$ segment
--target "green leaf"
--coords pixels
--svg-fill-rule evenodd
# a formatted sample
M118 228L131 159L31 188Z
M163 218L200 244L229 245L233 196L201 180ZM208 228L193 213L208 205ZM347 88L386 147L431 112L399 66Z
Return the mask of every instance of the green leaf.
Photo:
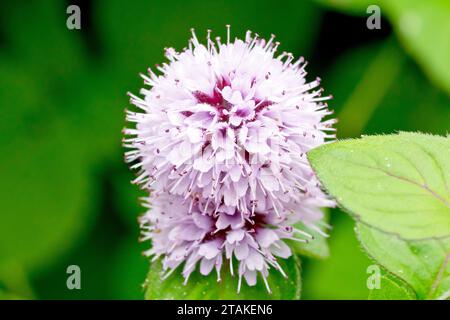
M298 223L295 227L301 230L304 230L308 233L314 237L307 243L303 243L296 241L286 240L292 250L296 253L303 256L319 259L325 259L329 257L329 249L327 241L327 238L322 235L318 232L314 230L310 229L302 223ZM326 233L330 230L326 230L325 224L326 226L330 217L327 211L321 221L322 222L320 227L323 232Z
M391 276L387 274L382 274L380 281L380 288L370 290L368 299L371 300L415 300L416 296L414 292L411 288L400 281Z
M359 223L356 229L360 242L367 253L388 271L404 281L412 288L413 288L419 299L436 299L449 297L450 293L450 237L439 239L432 239L416 241L410 240L403 240L394 235L384 233Z
M237 293L238 278L235 274L233 278L229 272L229 267L225 265L222 268L222 280L218 283L216 274L212 272L207 276L201 275L198 271L194 271L191 275L187 284L183 285L184 278L182 276L179 269L175 270L167 279L161 281L161 261L152 262L147 278L146 285L147 287L145 297L149 300L173 300L186 299L191 300L202 299L225 300L256 299L265 300L272 299L295 300L300 298L301 285L300 262L298 258L294 256L285 260L279 258L279 263L289 278L284 278L279 271L271 269L267 279L272 293L268 293L260 275L258 275L258 280L256 285L252 287L248 286L243 278L240 294Z
M309 152L308 157L319 179L323 185L345 210L358 220L389 233L395 233L406 239L418 239L450 236L450 161L450 138L414 133L401 133L397 135L372 136L354 140L345 140L324 145Z

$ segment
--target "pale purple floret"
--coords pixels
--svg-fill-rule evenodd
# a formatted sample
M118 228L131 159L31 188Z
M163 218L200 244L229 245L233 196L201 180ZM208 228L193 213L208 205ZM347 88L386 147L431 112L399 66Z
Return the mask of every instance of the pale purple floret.
M313 229L317 228L314 223L321 218L322 212L317 209L317 205L332 205L332 202L323 203L307 202L301 205L293 203L290 207L281 212L280 216L271 208L266 208L260 212L256 210L253 215L248 215L236 209L223 204L217 207L200 200L188 201L179 196L165 194L156 196L151 196L148 200L150 210L140 218L142 233L142 240L152 240L152 247L144 253L156 259L163 257L163 278L167 277L178 267L182 265L182 273L187 283L191 273L199 266L200 274L207 275L215 268L219 282L221 278L221 269L224 264L228 265L231 275L238 274L238 292L240 289L243 276L249 286L256 285L257 273L261 275L269 293L270 289L266 279L269 273L269 269L273 268L285 275L276 258L288 258L292 254L290 249L284 240L289 239L296 241L305 242L311 238L309 234L292 226L300 222Z

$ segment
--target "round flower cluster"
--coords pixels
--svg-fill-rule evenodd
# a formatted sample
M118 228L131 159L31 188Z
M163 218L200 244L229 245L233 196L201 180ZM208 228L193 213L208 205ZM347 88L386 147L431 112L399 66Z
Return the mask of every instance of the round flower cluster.
M229 26L225 44L218 38L213 42L208 31L206 46L200 43L194 32L187 48L180 53L171 48L165 50L169 62L157 67L161 74L157 75L149 69L149 75L141 75L150 89L141 89L142 98L131 94L131 102L143 112L127 112L127 120L136 123L135 128L125 129L125 146L132 150L126 152L126 161L140 172L134 181L150 192L148 200L149 210L141 219L143 238L152 240L152 248L146 252L155 258L163 257L163 267L167 276L183 263L182 273L186 280L199 264L200 273L207 275L215 268L220 281L221 266L227 263L232 274L238 273L240 289L242 276L250 286L256 284L258 272L266 285L270 267L284 273L275 257L288 258L292 252L283 240L308 241L310 234L293 226L299 222L311 229L321 232L316 223L322 216L321 208L335 205L321 190L306 157L307 151L335 137L333 125L336 119L323 120L331 113L323 101L331 97L321 97L320 78L306 83L305 62L301 59L294 61L290 52L275 56L278 45L272 36L267 42L248 31L244 41L237 39L230 41ZM237 261L236 271L232 260Z

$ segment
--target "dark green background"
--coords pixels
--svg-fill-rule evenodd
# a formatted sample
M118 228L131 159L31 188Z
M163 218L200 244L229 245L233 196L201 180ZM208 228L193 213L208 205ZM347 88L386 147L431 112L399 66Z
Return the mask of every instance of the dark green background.
M283 51L289 51L308 60L310 79L321 76L326 93L335 96L330 105L339 119L338 138L405 130L447 134L450 122L450 101L447 86L435 64L450 68L448 47L436 40L440 51L434 55L415 51L415 37L412 46L399 32L395 14L381 6L383 17L381 30L366 29L365 1L348 1L359 5L337 6L339 10L324 4L331 1L204 1L130 1L108 0L74 1L1 1L0 9L0 298L75 299L143 299L142 285L149 262L140 254L149 244L139 244L137 218L143 211L137 198L144 195L129 182L133 176L124 163L121 130L124 126L124 110L129 104L126 91L137 93L142 84L139 73L163 61L163 47L172 46L179 50L186 46L191 27L195 28L200 39L209 27L217 35L225 36L225 24L231 24L233 36L243 37L247 28L267 37L275 33ZM371 263L361 251L353 232L354 222L345 214L335 209L331 214L330 259L323 261L303 260L303 299L366 299L368 292L366 288L367 268ZM82 290L66 289L66 267L72 264L81 266ZM82 30L66 29L66 8L71 3L80 5ZM436 6L437 19L450 16L448 8ZM399 1L400 11L416 3ZM448 32L449 28L435 30L438 35ZM420 47L422 38L416 37Z

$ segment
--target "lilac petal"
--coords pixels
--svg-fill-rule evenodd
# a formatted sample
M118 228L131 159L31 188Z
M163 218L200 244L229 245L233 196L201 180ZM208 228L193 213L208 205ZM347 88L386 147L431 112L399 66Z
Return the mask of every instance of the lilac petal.
M222 95L224 99L233 104L238 104L242 103L243 99L240 91L234 90L234 91L228 86L222 90Z
M231 99L232 94L232 90L230 86L227 86L223 88L221 92L222 96L225 100L230 101Z
M241 241L244 237L245 235L245 231L241 229L237 229L239 230L233 230L227 233L227 242L231 244Z
M288 245L287 245L282 241L277 241L277 242L273 244L270 248L272 253L273 254L282 258L286 258L285 259L291 256L291 251Z
M235 215L236 211L236 208L233 206L229 206L221 205L219 209L220 212L223 212L227 214L228 215Z
M208 170L210 170L212 166L212 162L210 162L210 165L203 167L201 167L201 171L199 166L199 171L204 172L201 176L201 177L197 179L197 186L201 188L206 186L211 185L212 172ZM196 165L194 161L194 163L194 168ZM197 158L196 162L198 160Z
M187 225L182 228L180 228L177 232L176 238L178 239L190 241L199 240L204 237L205 231L197 227L197 226L193 224L191 225Z
M182 125L185 118L181 113L177 112L168 112L167 115L169 120L172 125L177 126L178 126Z
M183 246L177 246L170 254L170 256L172 260L180 261L184 260L186 252L186 248Z
M225 205L230 206L236 206L238 200L236 192L233 188L227 187L225 187L224 190L224 201Z
M238 182L233 183L233 185L236 191L237 197L240 198L244 196L245 196L246 193L248 188L248 184L243 180L241 180Z
M175 147L172 150L168 155L167 158L170 162L172 164L176 166L179 166L188 160L192 156L194 152L194 148L189 141L183 141Z
M230 177L233 182L238 182L240 180L241 174L241 169L239 165L234 165L229 171L229 173Z
M258 248L259 246L257 242L256 241L253 236L252 236L248 233L246 233L246 235L245 240L248 245L253 248Z
M239 130L238 136L238 140L241 145L245 145L247 138L248 132L248 128L244 126Z
M194 144L199 142L202 140L203 134L201 129L192 127L188 127L186 132L190 142Z
M219 217L216 222L216 228L220 230L224 229L230 226L234 229L238 228L239 227L243 224L242 216L238 213L233 214L235 215L221 214L220 213Z
M183 269L183 275L186 276L188 275L195 270L195 268L197 261L201 258L197 255L190 255L188 259L187 259Z
M230 118L230 121L231 125L236 126L236 127L240 125L242 121L242 118L240 116L236 115L232 115Z
M192 215L193 220L197 227L198 227L204 230L210 230L214 224L214 223L210 216L204 215L200 213L194 212Z
M213 135L211 139L211 145L214 150L221 148L224 149L226 148L226 141L227 129L225 124L222 124L222 125L217 128L216 127L216 131Z
M200 267L200 273L205 276L209 274L213 268L215 264L216 259L208 259L204 258L201 260Z
M185 123L194 125L201 128L207 129L210 125L213 118L213 117L210 112L216 112L214 111L210 111L206 112L197 112L195 113L185 120Z
M279 184L277 179L273 174L273 173L268 170L263 170L265 171L261 171L260 178L261 182L265 188L266 190L273 191L278 191L279 189Z
M218 277L218 281L220 281L220 272L223 261L222 255L219 255L216 260L215 265L216 270Z
M236 257L239 261L243 260L247 258L249 253L249 247L246 243L242 243L238 245L237 245L234 251Z
M257 274L255 270L246 270L244 274L244 276L248 285L251 286L257 285L256 284L257 276Z
M262 270L264 265L264 259L262 255L255 250L253 249L251 250L250 251L248 256L245 260L246 267L250 270Z
M259 228L256 233L255 237L257 241L261 247L266 248L270 247L273 243L280 239L279 238L274 230L268 229Z
M218 241L209 241L200 245L198 253L199 255L203 256L208 259L212 259L217 256L220 252Z
M226 242L225 245L225 255L227 259L230 259L232 256L234 248L234 246L229 244L229 243Z
M173 241L176 240L179 234L182 229L182 226L177 226L175 227L170 231L168 235L168 239Z

